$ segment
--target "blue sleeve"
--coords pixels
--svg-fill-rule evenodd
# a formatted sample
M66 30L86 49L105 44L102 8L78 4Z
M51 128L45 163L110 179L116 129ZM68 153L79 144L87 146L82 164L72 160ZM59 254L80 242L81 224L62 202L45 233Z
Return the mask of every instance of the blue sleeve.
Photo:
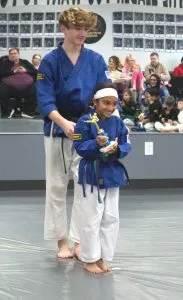
M119 129L118 142L118 158L124 158L132 149L129 137L129 133L127 128L123 122L123 121L119 119L121 124L120 125Z
M84 122L87 119L81 118L77 123L75 129L75 134L80 134L80 140L74 140L74 146L78 154L83 157L86 158L91 159L89 158L94 158L100 153L98 144L97 143L95 138L91 139L91 136L89 130L88 124Z
M112 82L110 78L107 77L107 72L105 71L108 71L108 68L105 62L103 57L101 56L100 55L99 64L97 67L98 70L100 70L98 74L98 78L97 83L104 82Z
M52 66L51 67L51 62L47 59L43 59L39 68L37 78L37 94L38 108L40 113L43 118L47 117L50 112L54 110L57 110L56 104L55 89L55 78Z

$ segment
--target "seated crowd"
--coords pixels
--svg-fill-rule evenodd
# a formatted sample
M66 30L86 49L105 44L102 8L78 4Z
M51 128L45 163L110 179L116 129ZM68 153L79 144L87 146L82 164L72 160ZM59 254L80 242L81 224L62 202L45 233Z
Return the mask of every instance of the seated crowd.
M41 60L41 56L38 54L33 55L32 63L25 59L20 58L19 48L13 48L9 50L9 55L0 58L0 95L1 113L1 117L4 118L20 117L33 118L35 117L37 105L36 96L36 85L35 85L37 73L37 69Z
M183 82L183 59L182 57L181 62L174 70L171 75L163 64L159 62L159 54L153 51L150 55L150 63L145 68L143 73L140 66L132 54L127 55L123 63L117 56L110 56L108 64L108 68L112 82L115 83L119 98L119 103L118 107L120 116L132 131L150 131L154 130L161 131L166 131L183 132Z
M183 124L182 115L183 107L183 57L180 64L174 70L171 77L164 64L160 63L158 53L152 52L150 55L150 63L145 68L143 72L139 63L132 54L128 54L123 61L116 56L110 56L108 63L108 69L111 80L115 85L119 95L118 112L117 113L132 130L136 131L148 131L152 130L165 131L182 131L180 124ZM31 63L27 60L20 58L19 48L13 48L9 50L9 55L0 58L0 94L1 116L3 118L21 117L34 118L36 114L37 105L36 96L36 80L37 72L41 59L40 54L34 54ZM178 82L180 87L176 90Z

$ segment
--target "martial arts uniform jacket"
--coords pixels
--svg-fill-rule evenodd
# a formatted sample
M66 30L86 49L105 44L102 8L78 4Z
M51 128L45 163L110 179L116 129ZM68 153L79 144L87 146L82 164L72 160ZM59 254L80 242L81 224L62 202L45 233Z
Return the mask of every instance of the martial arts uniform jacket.
M98 134L95 124L84 122L90 119L90 115L83 115L79 120L76 125L75 130L75 136L77 140L74 140L74 145L77 152L82 158L80 162L79 169L79 178L78 183L83 185L86 183L92 186L94 185L100 188L118 187L126 184L126 179L124 175L124 169L118 160L126 156L131 150L131 146L128 135L128 130L125 126L122 120L118 117L112 116L104 120L100 118L98 124L100 129L104 129L108 136L110 141L114 141L118 137L118 146L117 153L108 155L107 156L103 153L100 152L100 146L96 143L96 138ZM96 166L98 161L98 167Z
M101 82L108 82L112 81L106 77L107 66L102 56L94 51L82 47L77 63L74 66L64 51L60 44L57 49L54 50L45 56L42 60L38 72L37 79L37 94L39 111L44 120L44 133L46 136L50 136L51 120L47 117L50 112L54 110L59 111L62 116L69 120L76 122L77 120L85 110L93 96L94 90L97 84ZM54 136L64 136L63 130L58 125L54 124L53 133Z

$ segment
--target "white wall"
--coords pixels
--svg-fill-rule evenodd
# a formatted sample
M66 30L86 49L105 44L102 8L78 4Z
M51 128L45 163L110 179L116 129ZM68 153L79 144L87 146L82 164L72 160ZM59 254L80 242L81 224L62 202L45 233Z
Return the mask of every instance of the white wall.
M120 58L124 58L129 52L133 52L140 64L143 70L145 65L149 62L149 56L150 52L142 51L125 51L121 50L116 51L113 49L112 22L112 13L115 11L122 11L124 10L129 11L146 12L182 14L181 13L180 9L165 8L161 7L143 6L120 4L114 4L106 5L102 5L86 6L82 5L82 7L88 8L101 15L105 19L106 23L106 32L102 39L98 42L94 44L86 45L86 47L90 48L102 54L107 62L108 58L112 55L116 55L120 57ZM20 6L15 7L9 6L5 8L0 8L0 13L30 12L57 12L61 10L61 5L49 5L51 6L42 5L36 6L32 5L30 6ZM168 70L171 70L179 63L183 53L172 53L160 52L160 61L167 66ZM21 57L30 60L34 53L40 53L43 55L51 50L43 49L38 50L32 49L21 49ZM0 51L0 55L7 55L7 50L1 49ZM62 6L62 10L69 8L66 5Z

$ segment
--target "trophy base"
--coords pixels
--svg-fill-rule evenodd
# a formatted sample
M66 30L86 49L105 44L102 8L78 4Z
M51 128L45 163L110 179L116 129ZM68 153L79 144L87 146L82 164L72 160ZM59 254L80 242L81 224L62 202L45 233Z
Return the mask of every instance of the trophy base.
M111 141L109 145L105 147L102 147L100 150L100 152L105 153L107 153L109 148L115 144L116 144L116 141Z

